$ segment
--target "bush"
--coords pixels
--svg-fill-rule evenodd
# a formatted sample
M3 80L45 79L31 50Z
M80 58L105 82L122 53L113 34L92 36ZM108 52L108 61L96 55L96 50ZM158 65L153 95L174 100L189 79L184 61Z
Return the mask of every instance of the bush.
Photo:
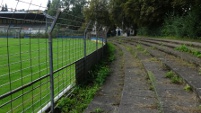
M186 35L186 32L184 28L185 27L184 22L184 17L174 16L176 17L170 17L165 19L162 30L162 34L165 36L173 36L182 37Z
M201 21L200 23L201 15L201 11L200 13L201 8L198 7L198 8L192 10L188 12L188 14L184 16L172 16L172 15L168 17L164 20L164 23L162 28L162 32L164 36L171 36L184 37L197 38L201 36Z
M151 26L153 27L140 27L138 30L138 35L149 36L161 36L161 27L156 26L158 27L154 26Z

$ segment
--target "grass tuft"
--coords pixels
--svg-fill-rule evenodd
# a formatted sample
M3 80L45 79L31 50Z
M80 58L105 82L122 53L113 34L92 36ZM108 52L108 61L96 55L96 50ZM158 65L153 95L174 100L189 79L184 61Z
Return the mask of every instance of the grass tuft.
M166 73L165 77L167 78L171 78L176 74L172 71L170 71Z
M194 90L192 88L189 84L186 84L184 88L184 90L189 92Z
M177 84L182 84L183 82L182 78L176 75L173 71L170 71L166 73L165 77L171 79L171 82Z
M201 66L198 71L199 73L200 76L201 74Z
M93 112L90 113L103 113L105 111L100 108L96 108Z
M171 82L177 84L182 84L183 82L182 78L178 76L175 76L171 78Z
M183 52L190 52L190 50L186 45L182 45L180 46L175 48L175 49L180 51Z

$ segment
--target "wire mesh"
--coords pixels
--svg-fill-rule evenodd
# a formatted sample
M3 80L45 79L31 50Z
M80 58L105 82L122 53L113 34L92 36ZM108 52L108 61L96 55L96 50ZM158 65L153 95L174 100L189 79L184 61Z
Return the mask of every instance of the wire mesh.
M83 17L79 17L72 14L65 10L60 12L59 8L54 9L59 11L60 15L56 19L56 12L50 15L48 14L46 4L38 4L33 0L13 0L14 7L7 7L8 11L0 11L0 90L0 112L4 113L5 112L44 112L51 106L53 106L52 99L54 103L78 82L78 75L85 73L89 67L96 62L91 63L91 60L95 61L98 54L93 57L87 57L90 56L105 45L105 31L101 29L97 29L94 22L86 23ZM0 8L3 8L7 0L0 0ZM19 9L23 6L23 10ZM51 71L53 79L51 79ZM84 82L84 79L80 80ZM56 22L54 26L54 22Z

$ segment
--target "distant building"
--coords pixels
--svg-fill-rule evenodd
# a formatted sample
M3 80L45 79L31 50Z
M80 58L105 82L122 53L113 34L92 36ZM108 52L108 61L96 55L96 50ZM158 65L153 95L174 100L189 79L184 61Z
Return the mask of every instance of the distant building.
M21 28L21 32L26 33L30 33L34 34L39 33L37 32L44 33L46 31L47 27L47 18L54 18L50 16L42 11L38 10L31 10L29 11L14 11L0 12L0 32L5 32L5 29L9 26L15 28Z
M118 36L122 36L123 34L123 30L121 28L117 27L116 30L116 35Z

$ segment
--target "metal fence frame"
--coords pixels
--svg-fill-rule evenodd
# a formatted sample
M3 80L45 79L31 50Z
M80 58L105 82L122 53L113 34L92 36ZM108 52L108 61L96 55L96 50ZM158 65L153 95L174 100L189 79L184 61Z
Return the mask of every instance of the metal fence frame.
M56 25L58 20L59 20L61 14L61 10L58 10L55 17L53 19L51 16L52 22L48 22L48 24L51 24L50 28L47 28L48 40L48 48L44 48L49 50L47 52L49 55L47 59L49 59L48 63L49 71L48 73L30 82L14 89L10 88L10 89L9 91L3 94L0 93L0 100L3 102L0 102L0 109L4 109L2 108L7 104L11 104L11 110L5 112L16 112L12 109L18 109L16 108L20 106L16 106L12 105L13 102L19 98L25 98L22 96L24 96L28 93L32 93L32 105L30 106L34 106L34 99L33 99L35 95L34 92L35 87L33 87L35 83L36 84L44 79L49 77L49 81L42 83L38 86L35 88L39 88L41 84L49 84L50 86L50 95L49 102L44 105L43 104L39 107L42 108L37 112L39 113L46 112L51 107L50 112L54 112L55 106L55 102L57 102L64 94L68 93L70 89L74 87L75 85L82 84L87 77L87 74L93 65L97 64L100 59L104 56L105 47L107 40L107 30L103 30L102 27L98 28L95 34L92 33L92 28L95 22L89 22L83 31L83 57L71 63L58 68L58 69L54 70L54 55L53 47L54 47L53 43L55 40L53 34ZM67 86L60 92L56 95L55 94L55 73L57 73L73 65L75 65L75 80L76 80L75 84L71 84ZM20 27L15 28L9 25L8 27L2 27L0 28L6 29L6 37L7 43L5 47L8 51L7 53L7 57L10 57L9 46L9 35L10 29L19 29L19 32L15 32L19 35L14 36L14 38L18 37L19 43L20 44L22 44L20 37L20 36L22 32ZM88 49L86 48L90 48L94 46L87 45L89 39L95 38L95 51L88 53ZM13 98L13 95L18 92L22 92L22 95ZM8 97L11 97L11 100L9 100L5 103L4 104L3 100ZM31 91L27 92L24 92L24 90L29 87L32 87ZM20 112L26 112L27 108L23 107ZM8 64L9 74L11 69L9 66L11 62L9 60L7 66ZM34 50L30 49L28 52L29 55ZM0 49L4 48L4 46L0 44ZM15 18L7 18L11 20L15 20ZM13 81L9 80L10 87L12 82ZM33 108L31 112L36 112L34 108ZM20 51L19 56L23 55L22 54L21 51ZM23 22L24 21L29 21L24 18ZM19 48L22 49L21 45L19 45ZM3 87L0 83L0 88ZM46 20L46 27L47 25L47 18ZM22 66L22 60L20 60L21 64ZM20 70L22 75L22 68ZM32 68L32 66L30 63L30 67ZM0 71L0 77L2 76ZM23 102L19 104L23 105ZM40 49L40 45L38 48ZM31 58L28 60L32 60ZM28 43L31 44L31 42ZM40 32L40 27L39 30ZM100 44L101 41L101 46ZM40 94L35 94L38 95ZM40 101L42 100L37 100Z

